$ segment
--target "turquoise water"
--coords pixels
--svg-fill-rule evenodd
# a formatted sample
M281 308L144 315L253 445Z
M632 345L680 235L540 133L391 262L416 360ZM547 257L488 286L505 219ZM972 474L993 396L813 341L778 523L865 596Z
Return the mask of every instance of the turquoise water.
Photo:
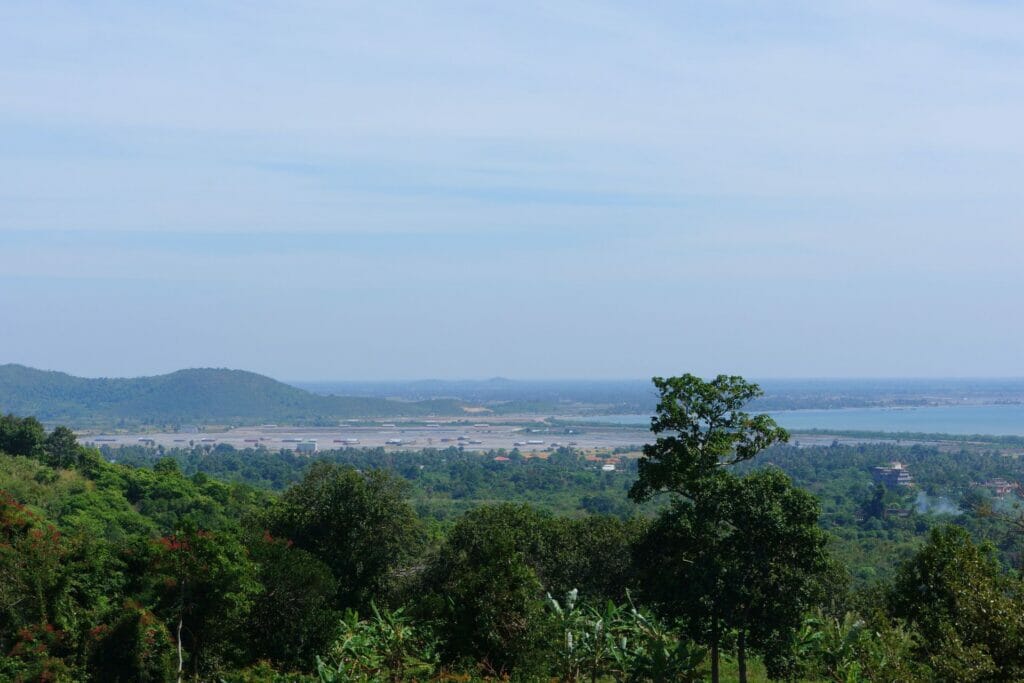
M1024 436L1024 405L966 405L908 408L863 408L778 411L769 413L781 426L794 430L824 429L870 431L937 433L964 435L976 434ZM591 418L587 420L617 424L649 425L650 417L642 415L611 415Z

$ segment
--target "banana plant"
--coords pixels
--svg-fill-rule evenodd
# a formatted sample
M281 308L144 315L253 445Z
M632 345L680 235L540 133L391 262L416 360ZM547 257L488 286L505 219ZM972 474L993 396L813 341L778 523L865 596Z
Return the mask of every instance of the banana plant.
M846 683L859 683L875 680L907 680L917 677L918 672L910 671L908 662L912 660L910 654L917 644L914 634L899 622L892 623L882 619L872 625L858 615L847 612L842 619L815 614L807 617L792 646L792 659L803 664L804 673L817 679Z
M651 681L696 681L702 677L706 652L648 613L637 609L630 599L627 605L618 606L608 601L601 609L580 604L578 593L575 589L566 594L564 605L547 595L548 608L564 634L564 643L559 651L558 672L559 679L568 683L587 680L593 683L604 677L612 677L616 682Z
M390 681L425 680L437 670L439 658L433 641L401 608L391 611L378 609L375 604L371 604L372 617L364 620L353 610L347 611L342 620L341 634L326 658L317 657L317 671L322 683L361 683L365 681Z

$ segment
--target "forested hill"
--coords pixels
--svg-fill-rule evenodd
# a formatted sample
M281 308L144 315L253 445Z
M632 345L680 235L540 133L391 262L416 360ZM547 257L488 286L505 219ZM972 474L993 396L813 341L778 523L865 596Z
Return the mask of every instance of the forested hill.
M60 372L44 371L15 364L0 365L0 413L34 414L44 421L83 426L113 422L159 424L199 422L306 422L341 418L461 414L463 404L455 400L399 401L376 397L353 397L317 395L252 372L210 368L181 370L161 376L130 378L80 378Z

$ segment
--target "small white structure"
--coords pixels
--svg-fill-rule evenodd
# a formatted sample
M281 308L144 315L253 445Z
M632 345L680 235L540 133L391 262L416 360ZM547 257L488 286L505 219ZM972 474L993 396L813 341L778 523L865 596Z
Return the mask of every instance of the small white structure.
M616 469L614 464L610 463L607 463L602 465L601 470L605 472L612 472Z

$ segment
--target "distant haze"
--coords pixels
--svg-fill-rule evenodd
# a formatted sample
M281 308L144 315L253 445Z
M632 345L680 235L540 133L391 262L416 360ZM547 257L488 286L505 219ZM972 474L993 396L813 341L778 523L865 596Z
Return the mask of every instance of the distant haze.
M1024 376L1022 175L1024 166L1024 4L963 2L623 3L342 3L302 1L250 3L37 2L0 5L0 361L91 376L136 376L192 367L235 367L293 380L456 378L642 378L690 371L767 377Z

